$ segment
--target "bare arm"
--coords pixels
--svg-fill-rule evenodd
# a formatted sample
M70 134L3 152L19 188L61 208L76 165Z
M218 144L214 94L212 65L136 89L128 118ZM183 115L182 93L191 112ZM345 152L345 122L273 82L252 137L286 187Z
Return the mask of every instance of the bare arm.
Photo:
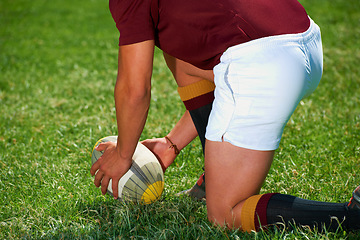
M120 47L119 54L119 64L118 75L114 93L118 131L118 142L119 154L122 158L131 159L145 124L150 103L151 87L151 78L153 63L154 45L153 41L146 41L146 42Z
M101 186L102 193L105 194L110 179L112 179L112 187L114 198L118 198L118 180L127 172L131 165L132 161L132 156L135 150L136 146L144 127L146 120L150 103L151 77L153 64L154 44L153 40L119 47L118 75L115 86L114 93L118 132L118 139L117 144L105 143L99 145L97 150L106 150L101 158L92 166L91 171L92 176L96 173L94 182L97 187Z

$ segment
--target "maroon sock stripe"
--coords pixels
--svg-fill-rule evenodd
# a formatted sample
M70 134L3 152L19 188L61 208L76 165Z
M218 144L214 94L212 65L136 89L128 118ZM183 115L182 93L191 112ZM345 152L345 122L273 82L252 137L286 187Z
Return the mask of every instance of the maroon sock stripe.
M271 197L278 193L267 193L269 194L264 194L260 199L256 207L255 214L255 225L256 231L259 231L261 227L268 225L267 218L267 209L268 203Z
M214 99L214 92L212 91L207 93L196 97L188 100L186 101L184 101L184 106L185 104L186 109L190 111L201 107L206 105L212 103Z

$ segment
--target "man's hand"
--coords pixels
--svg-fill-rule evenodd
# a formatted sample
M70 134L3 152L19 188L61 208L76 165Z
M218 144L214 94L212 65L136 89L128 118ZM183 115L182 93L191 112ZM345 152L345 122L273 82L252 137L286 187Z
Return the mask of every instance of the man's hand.
M173 163L177 155L175 154L174 149L170 148L171 145L167 141L165 138L158 138L154 139L148 139L141 142L141 143L149 149L157 158L163 170L163 172Z
M92 176L95 175L94 185L98 188L101 184L101 190L102 194L106 193L107 189L110 179L112 179L112 189L114 198L117 199L118 197L118 183L120 179L130 168L132 163L132 159L122 159L119 153L117 148L116 143L110 142L106 142L98 145L94 150L100 151L104 151L103 155L95 162L91 168L90 172Z

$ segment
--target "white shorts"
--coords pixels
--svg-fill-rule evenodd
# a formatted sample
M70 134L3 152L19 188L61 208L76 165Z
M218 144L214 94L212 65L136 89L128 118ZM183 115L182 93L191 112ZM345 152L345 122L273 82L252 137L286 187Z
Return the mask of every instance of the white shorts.
M257 150L274 150L278 148L284 127L302 98L313 92L318 85L322 76L323 62L321 35L319 27L311 19L311 25L306 32L298 34L291 34L268 37L254 40L246 43L231 47L225 51L221 57L219 64L214 67L215 83L215 97L206 132L205 138L212 141L226 141L236 146Z

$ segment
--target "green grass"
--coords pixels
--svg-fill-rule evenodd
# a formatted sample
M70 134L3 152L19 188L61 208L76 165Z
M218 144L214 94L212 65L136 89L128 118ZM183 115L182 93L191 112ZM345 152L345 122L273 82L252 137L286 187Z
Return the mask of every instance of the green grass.
M360 234L340 231L336 233L321 233L300 229L289 231L262 232L249 234L212 227L206 219L206 208L204 204L184 198L177 198L174 194L191 186L202 171L203 162L200 143L198 139L184 149L166 175L166 188L162 200L149 206L125 205L100 194L100 190L95 187L90 172L90 153L93 145L100 137L116 134L115 114L113 100L113 87L116 76L118 34L108 10L108 2L104 0L90 1L47 0L19 1L3 0L0 4L0 210L0 239L110 239L115 238L132 239L299 239L355 239ZM309 13L322 29L324 50L324 75L320 86L312 96L302 102L286 128L271 171L264 185L263 192L279 192L316 200L338 202L347 201L354 187L360 184L360 109L359 105L360 73L358 65L360 61L360 4L358 0L301 0ZM160 51L156 51L151 108L142 139L164 136L181 116L184 108L176 92L176 85L162 60Z

